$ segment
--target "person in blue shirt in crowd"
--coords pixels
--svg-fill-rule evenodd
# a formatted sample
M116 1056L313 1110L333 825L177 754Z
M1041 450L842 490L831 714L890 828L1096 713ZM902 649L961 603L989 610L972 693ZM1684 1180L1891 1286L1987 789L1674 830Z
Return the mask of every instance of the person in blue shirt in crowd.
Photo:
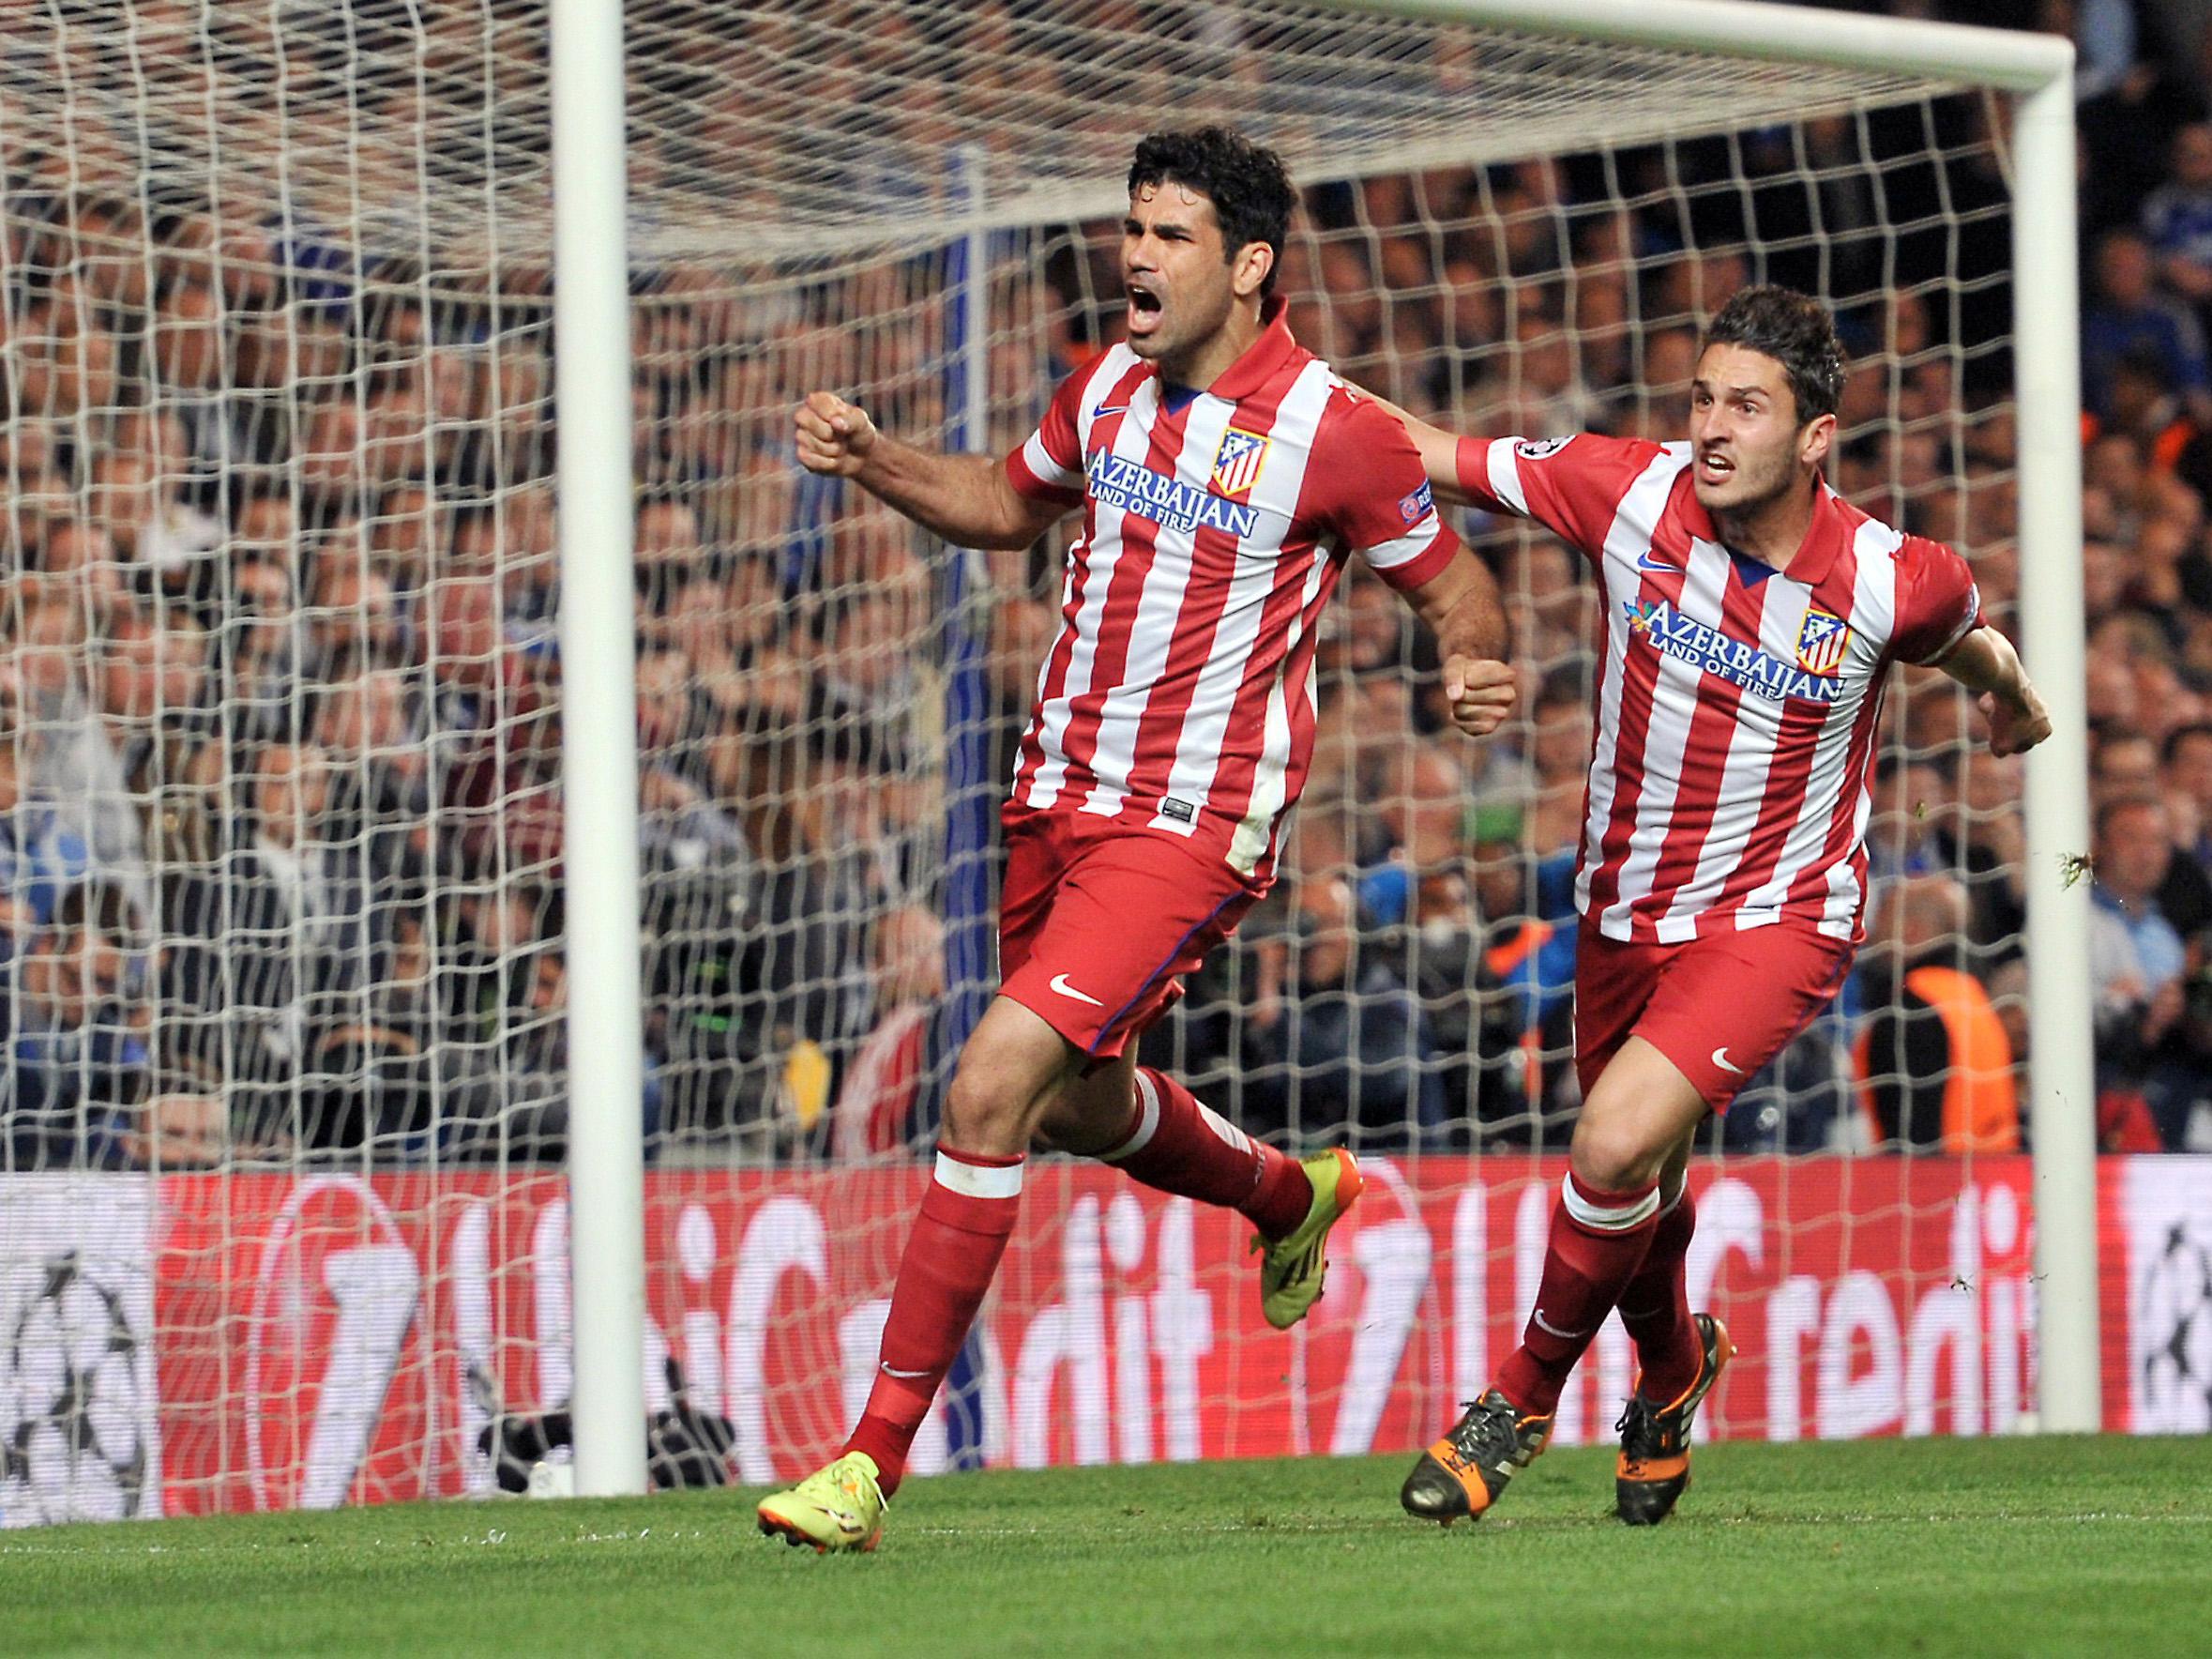
M2100 1088L2140 1091L2166 1145L2178 1145L2184 1123L2206 1079L2206 1065L2187 1038L2189 948L2159 902L2174 857L2168 805L2158 795L2146 793L2110 798L2098 808L2089 949Z
M0 970L0 1032L7 1043L8 1064L0 1075L0 1147L13 1170L117 1166L136 1114L151 1094L152 1067L144 1031L144 957L138 924L121 888L95 879L67 887L20 958Z
M2082 327L2084 401L2100 419L2110 417L2113 382L2121 363L2135 353L2155 357L2169 367L2172 388L2190 404L2200 404L2206 395L2208 381L2204 336L2197 318L2186 306L2157 289L2157 263L2150 243L2135 230L2120 229L2108 232L2098 244L2096 260L2097 300L2084 311Z
M68 827L52 806L26 793L25 765L15 730L0 724L0 954L9 954L31 932L51 922L56 903L67 885L84 876L91 856L82 837Z
M2173 291L2203 312L2212 301L2212 122L2197 122L2182 127L2173 137L2169 178L2144 202L2141 225L2158 261L2159 274Z

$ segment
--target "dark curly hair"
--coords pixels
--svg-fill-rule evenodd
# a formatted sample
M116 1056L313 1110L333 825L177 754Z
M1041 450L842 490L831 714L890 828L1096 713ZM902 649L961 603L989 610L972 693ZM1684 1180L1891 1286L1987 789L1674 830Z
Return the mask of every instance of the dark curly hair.
M1708 326L1700 351L1716 344L1735 344L1773 358L1785 369L1795 398L1799 427L1838 410L1846 367L1845 355L1827 307L1811 297L1776 285L1752 285L1734 293Z
M1129 175L1129 190L1133 196L1141 188L1174 181L1203 194L1214 205L1230 262L1244 246L1257 242L1268 245L1275 259L1261 286L1262 297L1272 295L1280 264L1290 216L1296 204L1296 192L1279 155L1224 126L1210 126L1199 129L1149 134L1137 145Z

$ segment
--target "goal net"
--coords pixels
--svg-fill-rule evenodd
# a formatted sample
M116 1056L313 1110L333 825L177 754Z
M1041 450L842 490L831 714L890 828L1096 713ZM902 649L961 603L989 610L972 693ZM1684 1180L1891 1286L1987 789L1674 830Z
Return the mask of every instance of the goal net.
M504 0L253 6L48 0L10 7L0 75L0 345L5 347L5 1001L12 1046L0 1190L0 1522L489 1494L566 1456L520 1432L570 1393L563 886L594 878L562 859L545 8ZM1973 85L1275 5L649 4L627 8L644 1001L648 1405L727 1418L742 1480L795 1475L835 1444L861 1399L952 1052L991 989L995 808L1056 617L1066 525L1024 555L962 554L793 463L790 405L830 388L911 442L1004 452L1028 434L1053 385L1117 337L1120 177L1145 130L1223 119L1280 147L1304 191L1283 273L1295 332L1350 378L1468 434L1679 433L1699 325L1740 283L1778 280L1832 300L1854 352L1833 483L1888 520L1960 544L2000 623L2016 603L2006 121ZM1382 586L1355 570L1331 614L1315 687L1319 753L1276 892L1144 1049L1250 1134L1371 1153L1374 1180L1316 1317L1288 1337L1264 1329L1235 1220L1046 1159L980 1330L924 1439L920 1468L1409 1449L1482 1385L1526 1307L1572 1111L1568 888L1588 745L1596 596L1575 559L1541 534L1475 517L1462 526L1506 586L1524 693L1512 724L1478 744L1443 726L1432 646ZM2010 1094L2023 1058L2017 778L1975 750L1963 702L1925 675L1895 690L1872 816L1879 958L1701 1142L1692 1294L1727 1317L1749 1352L1707 1413L1714 1433L1775 1438L2014 1429L2033 1398L2027 1173L1999 1112L1971 1152L1896 1006L1901 978L1937 966L1984 993L1977 1101ZM1560 1413L1563 1441L1602 1436L1629 1377L1615 1326Z

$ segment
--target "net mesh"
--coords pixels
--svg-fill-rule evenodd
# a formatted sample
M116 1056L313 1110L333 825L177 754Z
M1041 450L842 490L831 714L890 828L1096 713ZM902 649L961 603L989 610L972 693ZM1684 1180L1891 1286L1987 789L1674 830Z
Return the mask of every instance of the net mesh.
M486 1492L547 1456L513 1423L568 1396L564 924L560 834L544 9L479 1L262 7L23 0L0 48L0 329L7 372L7 1008L15 1047L0 1189L0 1321L20 1332L1 1402L36 1454L0 1478L0 1520ZM838 388L910 441L1008 449L1120 324L1114 223L1129 145L1149 128L1224 117L1280 145L1306 191L1285 269L1295 332L1351 377L1466 433L1676 433L1699 323L1741 282L1776 279L1832 298L1855 349L1835 483L1888 520L1961 544L1998 619L2013 605L2006 181L1999 110L1948 84L1265 6L870 4L629 7L638 641L645 924L650 1401L728 1417L746 1478L797 1473L857 1408L949 1063L948 1000L988 987L958 875L993 864L983 840L1054 623L1063 528L1027 554L954 556L874 503L796 472L788 410L809 388ZM1355 573L1331 615L1322 660L1319 753L1277 891L1146 1047L1228 1118L1286 1145L1358 1144L1382 1172L1323 1317L1295 1339L1258 1327L1231 1218L1139 1195L1087 1166L1043 1164L992 1309L920 1464L1184 1456L1416 1445L1511 1344L1573 1107L1562 900L1587 756L1592 591L1564 548L1505 523L1462 526L1504 579L1527 683L1520 716L1484 745L1441 731L1432 647L1384 587ZM2027 1397L2024 1175L2011 1161L1839 1160L1901 1134L1940 1148L1944 1076L1917 1073L1880 962L1710 1134L1765 1161L1696 1178L1710 1195L1704 1272L1770 1340L1711 1409L1722 1433L2008 1428ZM1915 678L1895 699L1873 827L1884 932L1979 977L2020 1054L2017 778L1978 753L1947 682ZM1629 1362L1615 1329L1561 1421L1563 1438L1600 1434ZM61 1360L103 1329L128 1351L70 1393ZM106 1430L87 1439L61 1403L98 1396Z

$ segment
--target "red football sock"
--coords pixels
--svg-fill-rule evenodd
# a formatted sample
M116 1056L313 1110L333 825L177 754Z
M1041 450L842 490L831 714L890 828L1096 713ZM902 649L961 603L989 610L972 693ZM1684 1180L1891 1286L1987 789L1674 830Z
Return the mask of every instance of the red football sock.
M1642 1373L1640 1390L1647 1399L1663 1406L1676 1399L1695 1382L1703 1360L1687 1292L1686 1256L1695 1229L1695 1204L1685 1180L1673 1204L1661 1207L1645 1259L1620 1296L1620 1310L1624 1324L1634 1340Z
M903 1254L881 1342L879 1365L865 1409L844 1450L864 1453L875 1460L886 1497L897 1490L913 1440L968 1332L997 1267L1017 1217L1023 1168L1023 1157L988 1157L939 1148L934 1173Z
M1540 1415L1553 1411L1566 1381L1644 1260L1653 1236L1659 1201L1657 1183L1629 1192L1610 1192L1585 1185L1569 1173L1551 1219L1547 1252L1535 1306L1519 1347L1501 1369L1496 1385L1521 1411Z
M1159 1071L1141 1067L1137 1070L1130 1132L1122 1145L1099 1156L1144 1185L1214 1205L1236 1209L1270 1240L1284 1237L1305 1219L1313 1199L1312 1186L1299 1164L1273 1147L1253 1140L1202 1103L1184 1087Z

